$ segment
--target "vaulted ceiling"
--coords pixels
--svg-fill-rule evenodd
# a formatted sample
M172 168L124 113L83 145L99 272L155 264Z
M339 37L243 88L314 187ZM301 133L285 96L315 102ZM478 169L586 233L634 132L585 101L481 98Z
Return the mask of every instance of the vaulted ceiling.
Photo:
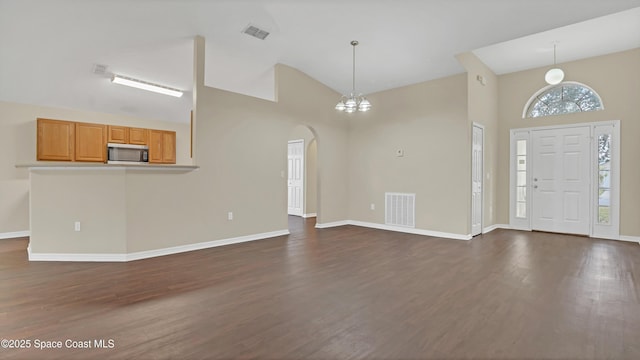
M266 99L274 98L273 65L280 63L297 68L340 93L350 92L352 69L350 40L357 39L357 90L365 94L464 72L455 58L456 54L472 51L498 74L549 65L553 62L553 44L558 43L558 61L562 62L640 47L640 0L484 0L371 0L273 0L200 1L196 0L0 0L0 101L7 101L88 110L187 123L191 106L193 36L202 35L206 40L206 85ZM186 90L188 94L178 99L112 84L107 75L97 75L92 71L95 64L108 65L107 71ZM265 40L258 40L241 32L249 23L271 32Z

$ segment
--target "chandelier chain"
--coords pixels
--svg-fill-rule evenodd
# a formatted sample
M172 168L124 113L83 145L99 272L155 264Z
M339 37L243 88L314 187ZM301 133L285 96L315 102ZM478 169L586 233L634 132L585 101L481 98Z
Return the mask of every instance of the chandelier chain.
M355 80L356 74L355 76L356 66L356 53L355 48L357 44L357 42L352 42L353 54L353 61L352 68L353 66L352 77L352 94L356 95L355 94Z

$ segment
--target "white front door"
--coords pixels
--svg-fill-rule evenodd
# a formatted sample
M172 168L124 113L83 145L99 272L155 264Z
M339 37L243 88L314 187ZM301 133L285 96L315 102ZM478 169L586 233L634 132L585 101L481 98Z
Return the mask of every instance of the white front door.
M473 128L472 145L472 194L471 235L474 236L482 233L483 187L483 128L474 124Z
M575 127L532 131L532 188L532 230L580 234L589 235L590 195L590 127Z
M303 211L304 178L304 140L288 141L288 214L292 215L303 216Z

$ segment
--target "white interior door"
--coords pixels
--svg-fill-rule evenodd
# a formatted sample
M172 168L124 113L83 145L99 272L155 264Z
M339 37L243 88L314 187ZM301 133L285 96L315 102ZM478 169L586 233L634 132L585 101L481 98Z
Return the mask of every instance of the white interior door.
M290 215L303 216L304 192L304 140L288 141L288 214Z
M532 131L532 219L531 225L533 230L581 234L589 235L590 199L590 127L576 127Z
M474 236L482 233L483 189L483 128L474 124L473 128L472 145L472 203L471 226L472 236Z

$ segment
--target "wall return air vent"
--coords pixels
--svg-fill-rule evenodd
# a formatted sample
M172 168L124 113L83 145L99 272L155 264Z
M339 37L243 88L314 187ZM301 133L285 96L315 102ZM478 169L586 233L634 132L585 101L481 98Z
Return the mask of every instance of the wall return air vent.
M249 24L243 31L243 33L257 38L261 40L265 40L265 39L270 33L267 31L259 28L253 25Z
M397 193L385 192L385 224L389 225L415 228L415 193Z

